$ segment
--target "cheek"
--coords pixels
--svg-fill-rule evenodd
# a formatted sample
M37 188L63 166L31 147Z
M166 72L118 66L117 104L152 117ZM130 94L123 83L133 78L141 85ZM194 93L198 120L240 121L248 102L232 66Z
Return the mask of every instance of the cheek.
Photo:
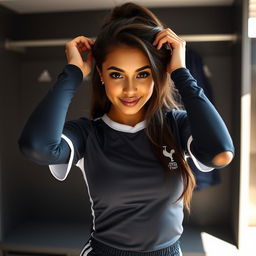
M110 98L119 94L120 88L117 86L113 84L109 83L105 83L105 91L108 97Z
M151 96L153 92L154 86L154 82L152 81L147 85L146 90L149 98L150 96L151 98Z

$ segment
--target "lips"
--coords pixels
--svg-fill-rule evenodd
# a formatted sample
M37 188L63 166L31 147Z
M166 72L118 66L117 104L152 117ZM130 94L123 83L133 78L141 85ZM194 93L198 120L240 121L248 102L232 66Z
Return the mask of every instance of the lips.
M123 98L121 99L120 99L122 103L126 106L133 106L137 104L137 102L141 99L139 98Z
M121 101L129 103L131 103L139 100L139 98L122 98Z

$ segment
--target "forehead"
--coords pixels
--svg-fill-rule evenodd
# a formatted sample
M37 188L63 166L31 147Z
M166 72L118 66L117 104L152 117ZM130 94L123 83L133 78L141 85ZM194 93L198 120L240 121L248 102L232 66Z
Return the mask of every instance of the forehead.
M150 64L148 59L144 52L140 49L127 46L120 46L115 48L110 52L108 53L103 64L103 69L108 67L111 66L115 66L122 69L126 70L131 69L136 69L141 67L145 65L149 65Z

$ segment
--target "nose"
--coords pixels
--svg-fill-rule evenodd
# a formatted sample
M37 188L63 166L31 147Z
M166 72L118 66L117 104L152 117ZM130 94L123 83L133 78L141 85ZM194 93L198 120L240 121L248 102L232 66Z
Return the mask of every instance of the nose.
M137 90L137 83L134 81L130 79L129 80L127 79L124 83L123 90L124 92L129 93L136 92Z

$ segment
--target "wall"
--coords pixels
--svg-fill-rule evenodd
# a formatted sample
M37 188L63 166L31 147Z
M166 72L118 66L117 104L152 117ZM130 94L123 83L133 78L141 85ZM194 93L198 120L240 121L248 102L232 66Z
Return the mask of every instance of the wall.
M4 40L9 37L11 33L11 28L15 14L12 12L0 6L0 54L1 58L0 65L1 89L0 98L0 116L1 120L0 133L0 187L1 194L0 201L0 216L1 220L0 227L0 240L2 240L5 230L11 229L22 216L22 207L19 208L20 212L16 211L17 206L22 204L22 199L17 196L22 188L22 185L16 177L14 170L22 171L21 165L17 165L16 159L18 158L19 154L17 147L16 136L19 131L18 119L20 106L19 105L20 100L19 95L19 82L20 64L19 57L16 53L4 51Z

